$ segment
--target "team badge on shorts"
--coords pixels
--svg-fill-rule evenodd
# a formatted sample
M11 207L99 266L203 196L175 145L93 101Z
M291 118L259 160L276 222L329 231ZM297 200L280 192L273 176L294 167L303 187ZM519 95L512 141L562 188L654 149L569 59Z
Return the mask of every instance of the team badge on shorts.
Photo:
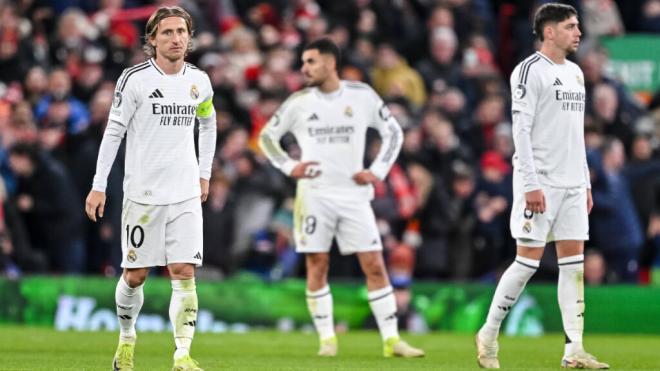
M127 260L132 263L136 261L137 259L137 255L135 251L135 250L130 249L127 255Z
M523 212L523 215L526 220L522 228L525 233L530 233L532 229L532 225L530 220L533 219L534 214L533 211L529 210L530 209L525 208Z
M191 86L190 93L191 98L196 99L199 97L199 92L197 86L194 84Z

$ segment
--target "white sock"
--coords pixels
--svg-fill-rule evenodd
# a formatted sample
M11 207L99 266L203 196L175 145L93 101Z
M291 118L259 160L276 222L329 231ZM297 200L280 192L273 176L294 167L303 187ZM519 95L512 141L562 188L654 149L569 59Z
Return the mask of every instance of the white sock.
M172 293L169 311L169 315L173 328L173 332L176 348L174 360L189 354L190 348L195 330L198 307L198 302L195 283L195 278L185 280L172 280Z
M585 309L584 294L584 255L581 254L558 259L559 272L558 285L558 301L561 313L566 338L565 351L564 355L567 356L583 349L582 339L584 324L584 313Z
M527 258L520 256L516 256L515 260L503 274L496 288L487 317L486 323L482 327L479 332L480 338L488 342L496 341L501 324L513 305L516 303L526 284L539 267L540 261Z
M335 336L333 313L333 300L329 285L326 286L316 291L312 291L306 290L306 297L307 305L315 327L321 340L324 340Z
M399 338L398 327L397 308L392 286L388 286L380 289L368 292L368 298L370 307L378 325L383 341L393 337Z
M143 285L132 288L128 285L123 276L121 276L117 284L115 295L117 316L118 318L120 329L120 340L126 342L135 343L136 338L135 323L144 301L143 290Z

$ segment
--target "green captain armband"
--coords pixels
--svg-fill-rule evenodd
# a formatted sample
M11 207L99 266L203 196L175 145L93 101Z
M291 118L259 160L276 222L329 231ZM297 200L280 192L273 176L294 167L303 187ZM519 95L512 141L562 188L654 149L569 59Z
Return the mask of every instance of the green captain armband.
M197 107L196 113L197 117L202 118L206 118L210 117L214 109L212 101L212 98L209 98L209 99L199 104Z

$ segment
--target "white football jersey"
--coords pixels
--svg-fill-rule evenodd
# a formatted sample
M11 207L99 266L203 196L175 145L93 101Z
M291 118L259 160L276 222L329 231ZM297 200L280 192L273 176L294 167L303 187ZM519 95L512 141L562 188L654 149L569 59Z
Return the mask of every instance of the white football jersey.
M213 92L208 76L196 67L186 62L178 74L168 75L159 68L153 59L124 70L117 82L113 104L108 118L126 127L126 148L124 190L125 197L137 203L158 205L175 203L200 196L200 171L197 157L195 153L194 138L195 117L210 117L213 111L212 100Z
M584 77L580 68L568 59L562 64L557 64L537 51L514 68L510 80L512 95L512 110L526 113L532 116L531 141L534 167L539 183L553 187L566 188L585 186L589 184L585 171L586 165L584 134L585 95ZM514 168L519 168L519 154L517 148L513 158ZM521 129L514 126L514 132Z
M273 116L261 132L259 144L266 155L274 165L288 175L298 162L291 159L280 147L279 140L287 132L292 132L301 148L301 162L314 161L319 163L318 168L321 173L317 178L299 180L298 187L303 187L307 191L327 196L344 197L373 197L373 187L356 184L351 177L363 169L367 128L372 127L378 130L382 141L380 151L369 168L379 179L384 179L397 157L402 144L403 137L401 128L378 95L366 84L357 82L341 81L338 91L327 94L322 93L318 88L306 88L290 96Z

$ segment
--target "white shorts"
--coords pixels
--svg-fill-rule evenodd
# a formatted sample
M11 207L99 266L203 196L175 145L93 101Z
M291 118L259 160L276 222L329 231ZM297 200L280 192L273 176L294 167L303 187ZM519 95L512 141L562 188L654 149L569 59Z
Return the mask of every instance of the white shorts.
M302 253L310 253L329 252L334 236L337 240L339 250L342 255L352 254L357 252L378 251L382 250L382 245L374 214L369 201L365 200L336 199L313 195L309 195L305 192L301 192L302 187L298 187L294 211L294 235L296 246L296 251Z
M193 198L179 203L166 205L147 205L134 202L127 199L124 202L122 214L122 268L140 268L158 266L163 266L174 263L189 263L201 267L203 258L203 234L201 202L199 198Z
M587 191L585 187L573 188L555 188L547 186L542 186L546 203L546 210L543 214L533 213L526 209L525 195L521 188L514 183L514 197L510 221L511 234L517 241L518 245L530 247L544 247L547 242L566 240L589 240L589 233L587 203Z

